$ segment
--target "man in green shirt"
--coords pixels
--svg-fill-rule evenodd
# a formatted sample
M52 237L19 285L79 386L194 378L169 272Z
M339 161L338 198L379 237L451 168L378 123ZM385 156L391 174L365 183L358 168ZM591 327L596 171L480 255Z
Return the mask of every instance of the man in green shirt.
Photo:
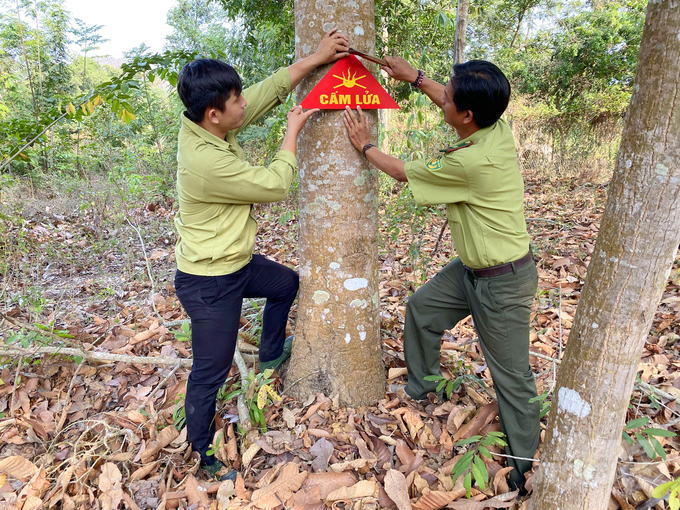
M509 102L510 84L498 67L486 61L472 61L454 66L452 76L446 86L429 79L403 59L386 57L389 67L383 68L391 77L409 82L429 96L444 111L444 120L456 130L462 141L435 158L405 162L381 152L370 142L369 121L358 108L358 120L348 107L344 120L352 145L379 169L399 181L408 181L418 205L447 204L447 216L458 257L413 295L407 303L404 336L404 352L409 374L405 394L418 401L436 390L437 382L424 379L428 376L440 376L440 346L443 333L471 314L478 333L485 360L491 372L498 401L501 425L507 437L507 454L532 459L539 440L539 402L529 402L537 394L529 358L530 313L538 281L523 213L524 184L518 168L514 140L509 126L501 117ZM514 467L509 480L518 489L524 482L524 473L531 468L531 461L509 458L508 464Z
M174 220L179 236L175 252L178 267L175 282L177 296L191 318L193 365L188 381L185 402L188 440L200 455L203 468L212 476L223 466L208 452L215 430L214 416L217 392L224 383L231 367L236 343L243 298L265 297L267 301L264 311L259 353L260 369L277 368L290 356L292 338L285 339L285 329L289 311L298 289L298 275L291 269L253 253L257 224L252 211L253 204L280 201L286 197L297 167L296 152L298 134L314 110L304 112L297 106L288 113L288 127L280 150L267 167L250 165L236 139L237 133L286 99L291 90L316 67L348 55L348 39L333 29L325 34L316 52L285 69L280 69L269 78L243 91L239 74L228 64L212 59L195 60L184 67L179 75L177 89L186 110L182 115L179 135L177 184L179 210Z

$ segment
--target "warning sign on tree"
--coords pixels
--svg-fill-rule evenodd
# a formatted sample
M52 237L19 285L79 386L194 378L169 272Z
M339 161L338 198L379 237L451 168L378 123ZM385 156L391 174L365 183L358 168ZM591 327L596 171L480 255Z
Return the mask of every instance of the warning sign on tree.
M343 109L348 106L353 109L360 105L362 109L399 109L398 105L371 74L355 56L350 55L338 61L313 89L301 103L302 107L306 109L314 108L327 109Z

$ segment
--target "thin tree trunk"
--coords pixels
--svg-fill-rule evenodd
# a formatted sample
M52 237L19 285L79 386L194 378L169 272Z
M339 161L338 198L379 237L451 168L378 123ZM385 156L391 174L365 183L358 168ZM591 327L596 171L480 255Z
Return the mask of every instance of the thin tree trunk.
M342 120L343 110L326 110L311 117L299 138L300 207L300 288L296 333L291 362L287 377L291 396L303 400L319 391L331 396L339 395L340 403L352 406L371 404L384 396L385 373L381 353L378 281L378 172L350 145ZM325 31L335 26L350 36L353 46L369 53L375 53L374 1L345 3L328 0L295 0L296 52L298 58L306 57L313 51ZM300 102L329 70L330 65L319 68L299 85L296 97ZM377 142L378 116L376 110L367 110L373 132L372 141ZM374 73L374 64L363 62Z
M458 0L455 37L454 50L454 64L456 64L464 62L464 58L466 39L466 30L468 18L469 4L469 0Z
M36 124L39 124L39 120L37 104L35 95L31 73L29 64L27 54L23 33L23 29L21 20L19 0L16 0L18 22L19 26L20 36L22 44L22 48L25 61L29 85L31 92L35 118Z
M621 442L621 433L642 350L680 241L680 104L677 97L680 86L680 1L660 0L648 4L635 87L624 129L609 197L586 282L560 372L541 461L535 484L531 509L580 510L607 509Z

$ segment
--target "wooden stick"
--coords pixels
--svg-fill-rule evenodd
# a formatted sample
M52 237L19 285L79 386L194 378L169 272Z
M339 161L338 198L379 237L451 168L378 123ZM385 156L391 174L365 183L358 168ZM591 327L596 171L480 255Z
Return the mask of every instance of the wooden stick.
M0 345L0 356L32 356L42 354L64 355L81 357L89 361L106 362L115 362L135 364L154 365L180 365L180 367L191 367L193 362L191 358L175 358L167 356L134 356L117 354L102 352L84 351L80 349L72 348L39 347L33 348L26 348L10 345ZM254 355L243 355L244 360L251 362L257 361L258 357Z
M349 48L349 53L370 61L377 64L384 66L389 67L389 64L384 60L377 57L373 56L352 48Z

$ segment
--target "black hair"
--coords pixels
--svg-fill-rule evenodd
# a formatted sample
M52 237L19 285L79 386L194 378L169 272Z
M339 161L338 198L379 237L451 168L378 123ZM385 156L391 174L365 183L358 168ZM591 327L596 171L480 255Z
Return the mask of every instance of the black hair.
M233 93L238 96L242 90L242 82L240 77L233 67L223 62L213 59L197 59L185 65L179 73L177 87L178 94L187 111L187 117L197 123L202 121L207 108L214 108L224 112L225 103Z
M472 60L461 64L454 65L451 80L452 87L454 92L453 101L459 111L471 110L475 123L480 129L493 125L501 116L508 106L511 89L510 84L503 72L493 63L482 60Z

